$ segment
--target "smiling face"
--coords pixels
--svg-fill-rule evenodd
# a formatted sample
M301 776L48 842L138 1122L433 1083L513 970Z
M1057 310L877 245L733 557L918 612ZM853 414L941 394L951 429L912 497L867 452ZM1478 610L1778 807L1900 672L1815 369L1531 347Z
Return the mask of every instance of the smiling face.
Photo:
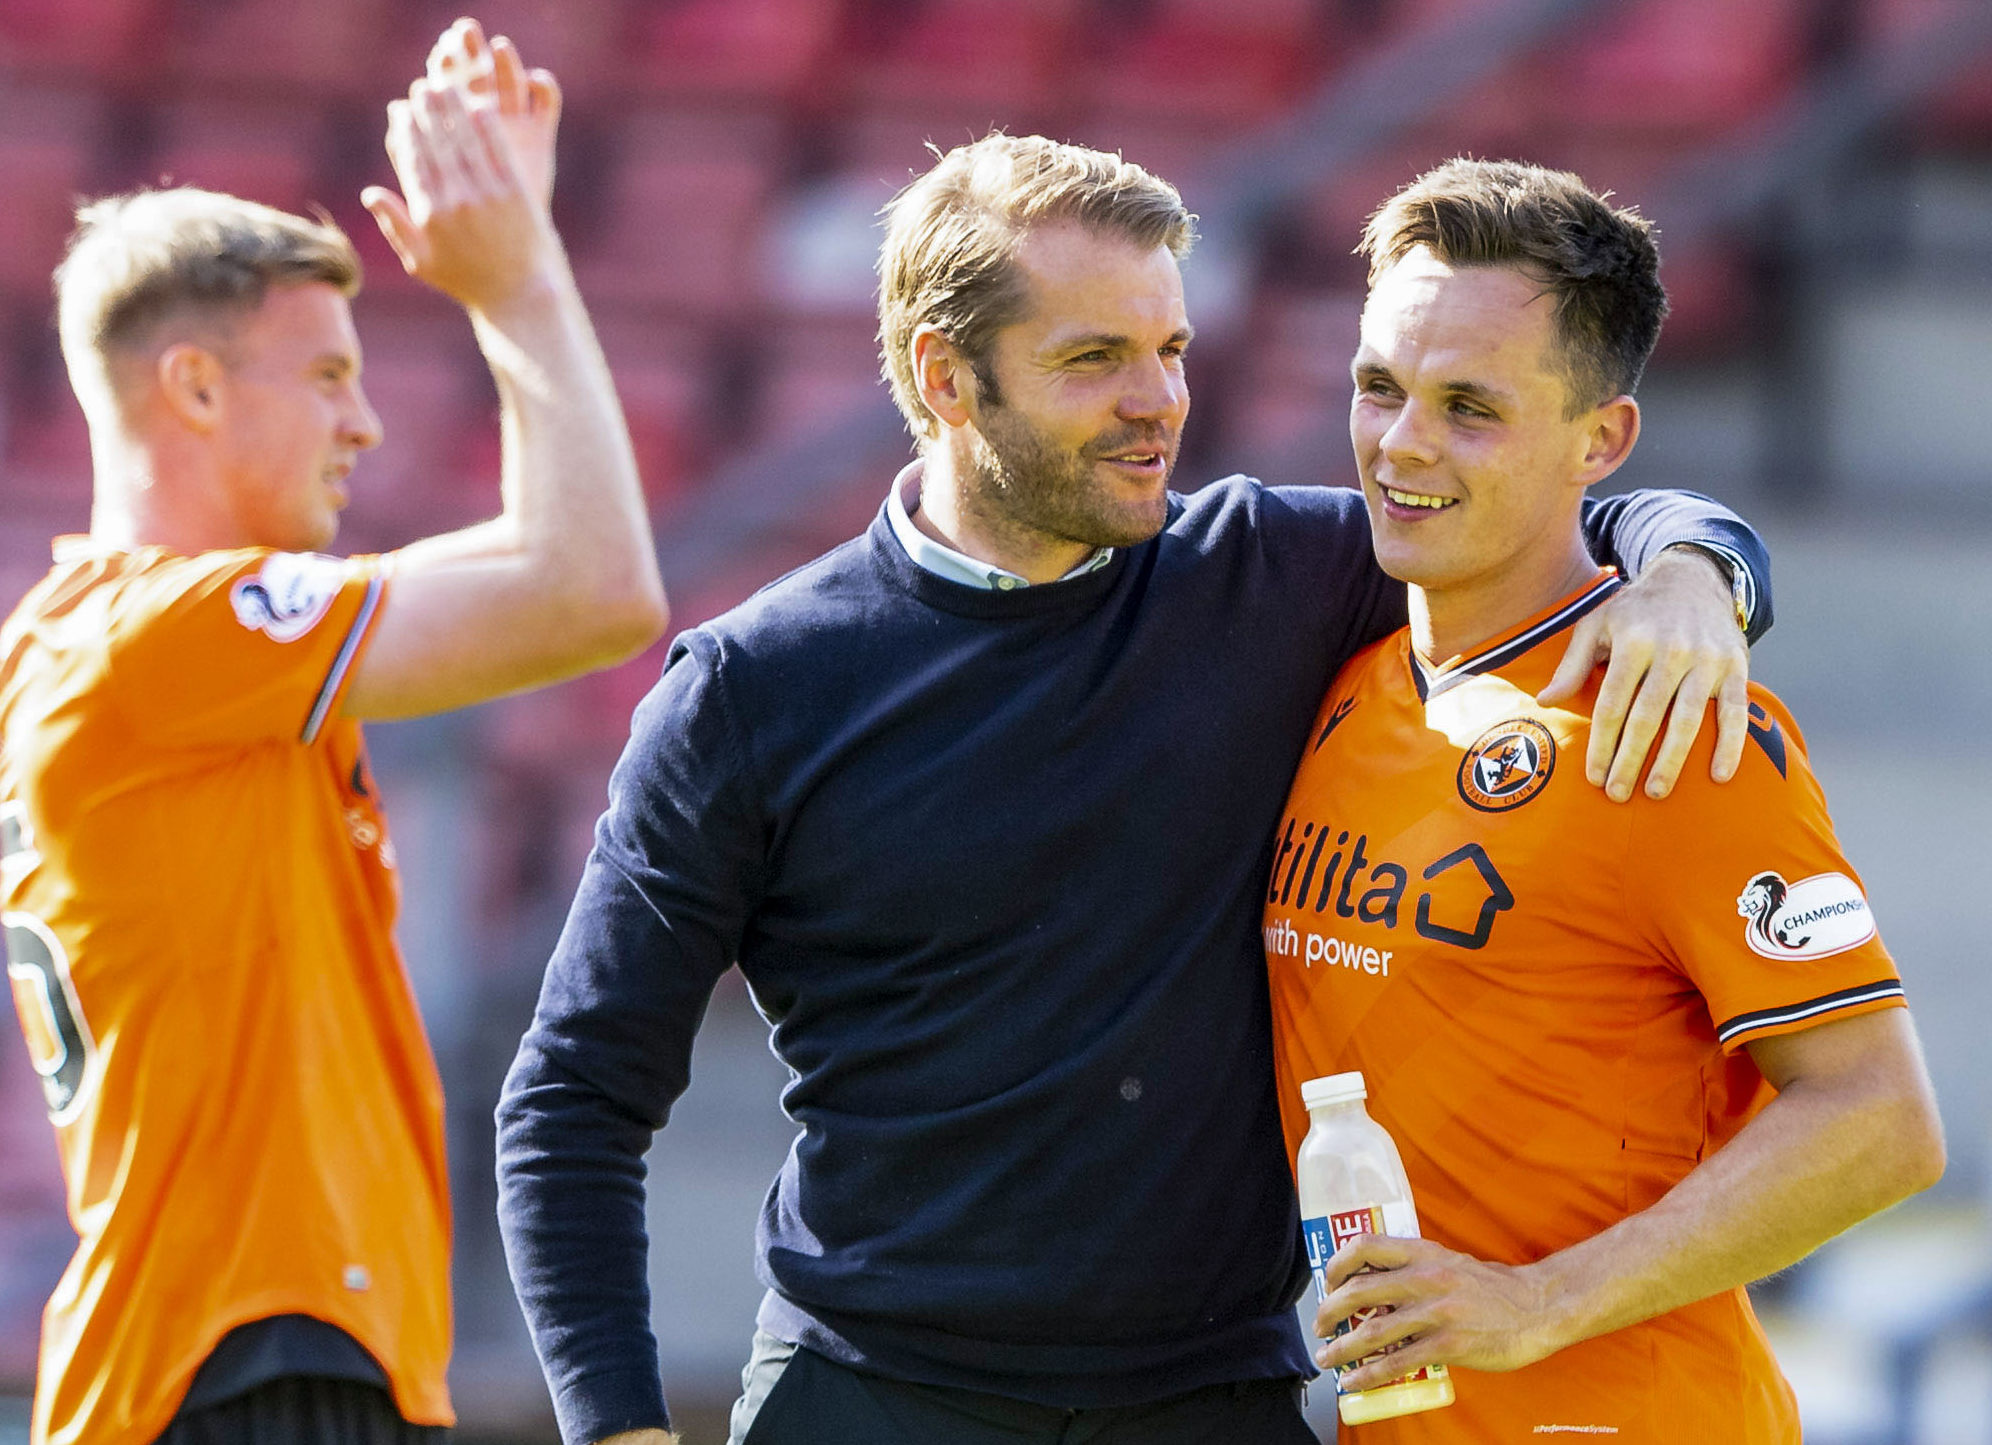
M360 453L379 444L382 427L360 388L360 349L345 296L332 284L311 282L271 287L260 306L229 330L214 441L221 485L241 544L314 551L331 543L348 496L345 482Z
M963 507L982 526L1027 552L1132 545L1157 535L1166 520L1166 491L1189 406L1183 358L1190 336L1177 260L1164 245L1145 250L1121 237L1061 223L1029 232L1018 246L1016 260L1026 280L1027 304L1024 318L1000 330L976 374Z
M1365 307L1354 372L1351 436L1383 570L1423 591L1443 634L1465 642L1458 620L1471 615L1489 636L1555 600L1593 570L1577 525L1583 488L1614 471L1637 435L1637 406L1621 396L1571 418L1568 369L1558 365L1552 301L1532 278L1511 266L1450 267L1421 245L1377 277Z

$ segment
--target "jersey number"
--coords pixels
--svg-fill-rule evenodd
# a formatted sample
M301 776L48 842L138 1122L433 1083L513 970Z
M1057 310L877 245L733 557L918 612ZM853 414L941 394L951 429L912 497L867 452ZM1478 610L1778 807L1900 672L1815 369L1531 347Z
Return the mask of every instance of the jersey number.
M41 919L19 911L0 915L4 933L9 983L35 1070L41 1079L48 1111L56 1123L66 1123L76 1111L96 1049L74 991L65 951ZM0 810L0 864L9 875L25 870L34 860L18 810Z

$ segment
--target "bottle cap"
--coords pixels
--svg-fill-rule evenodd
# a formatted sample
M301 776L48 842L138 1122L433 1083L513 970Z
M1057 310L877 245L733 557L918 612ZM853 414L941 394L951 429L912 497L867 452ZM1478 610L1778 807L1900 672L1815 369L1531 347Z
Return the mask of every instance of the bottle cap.
M1310 1110L1329 1105L1363 1100L1368 1095L1362 1072L1352 1071L1309 1080L1302 1083L1300 1091L1305 1107Z

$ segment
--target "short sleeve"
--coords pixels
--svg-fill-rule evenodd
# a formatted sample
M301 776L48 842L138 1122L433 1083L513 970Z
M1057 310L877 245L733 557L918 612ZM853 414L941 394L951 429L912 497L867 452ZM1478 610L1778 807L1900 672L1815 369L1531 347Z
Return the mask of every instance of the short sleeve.
M1744 762L1732 782L1718 786L1706 776L1712 740L1707 729L1672 798L1638 801L1629 871L1632 906L1664 953L1678 964L1705 1000L1720 1044L1731 1053L1753 1039L1800 1030L1830 1020L1904 1003L1897 970L1880 938L1863 885L1838 844L1819 784L1810 769L1802 740L1781 702L1754 686Z
M379 558L243 550L167 559L126 581L111 618L111 683L135 730L151 741L172 747L287 739L311 745L334 715L385 599L386 576Z

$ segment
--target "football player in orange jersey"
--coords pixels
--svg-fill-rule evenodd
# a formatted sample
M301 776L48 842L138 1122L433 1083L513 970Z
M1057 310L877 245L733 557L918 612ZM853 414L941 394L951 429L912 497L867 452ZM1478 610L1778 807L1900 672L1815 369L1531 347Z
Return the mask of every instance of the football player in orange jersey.
M391 932L399 887L358 724L435 712L564 678L629 657L659 636L667 616L640 488L618 403L548 214L559 91L467 21L439 40L426 77L389 108L388 148L402 191L371 189L363 199L408 270L464 305L499 388L504 440L501 516L379 557L327 558L351 471L379 438L348 305L360 279L351 244L335 227L194 189L140 193L87 205L57 280L63 350L91 431L95 495L90 535L58 541L55 566L0 631L0 888L13 993L55 1125L78 1248L45 1314L32 1437L43 1445L418 1440L449 1426L449 1222L439 1082Z
M1375 1113L1401 1144L1427 1239L1364 1236L1335 1252L1320 1272L1319 1361L1361 1391L1440 1361L1455 1369L1455 1405L1356 1428L1360 1442L1490 1442L1572 1432L1632 1441L1798 1441L1797 1410L1741 1289L1939 1177L1945 1160L1939 1118L1902 990L1857 878L1839 850L1799 735L1775 697L1751 687L1749 745L1725 788L1691 763L1669 801L1612 808L1557 758L1585 750L1599 686L1557 667L1558 639L1618 587L1586 554L1576 523L1584 490L1617 470L1640 434L1633 391L1666 313L1651 228L1566 175L1510 163L1452 161L1381 207L1364 235L1373 270L1354 369L1351 431L1381 566L1411 585L1410 628L1358 654L1332 684L1282 820L1264 917L1288 1145L1307 1128L1297 1086L1308 1077L1361 1069Z

